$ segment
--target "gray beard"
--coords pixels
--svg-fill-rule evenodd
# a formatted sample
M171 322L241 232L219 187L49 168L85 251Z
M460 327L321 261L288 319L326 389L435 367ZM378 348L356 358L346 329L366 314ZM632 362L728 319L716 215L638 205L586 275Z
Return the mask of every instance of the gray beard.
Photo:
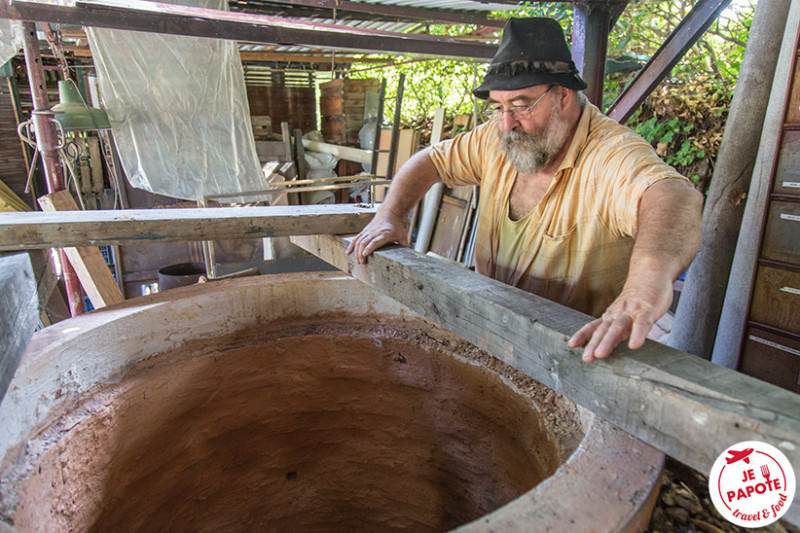
M568 123L559 117L554 107L546 126L538 132L531 133L520 131L500 132L501 146L511 163L520 173L532 175L541 172L563 148L569 134Z

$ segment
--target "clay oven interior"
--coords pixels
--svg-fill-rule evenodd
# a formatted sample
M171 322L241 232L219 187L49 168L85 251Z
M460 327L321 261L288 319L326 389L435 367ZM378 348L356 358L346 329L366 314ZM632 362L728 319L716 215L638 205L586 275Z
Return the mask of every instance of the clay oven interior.
M167 291L55 325L34 341L1 408L2 419L16 419L3 433L2 514L20 531L253 531L444 531L469 523L519 497L556 472L578 446L584 431L574 405L350 278L328 275L277 276L272 282L239 281Z

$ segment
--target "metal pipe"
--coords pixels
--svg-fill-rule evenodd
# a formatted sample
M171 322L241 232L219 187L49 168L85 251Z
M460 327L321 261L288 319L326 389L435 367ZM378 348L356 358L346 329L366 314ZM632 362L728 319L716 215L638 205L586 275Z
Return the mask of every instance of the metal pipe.
M57 146L57 132L55 124L50 118L52 114L49 103L36 30L34 23L27 22L23 24L24 34L24 52L30 88L34 106L32 118L36 135L37 149L41 152L49 193L64 189L64 183Z
M34 106L32 117L36 138L37 148L41 154L49 193L64 190L64 182L57 145L57 132L55 124L50 118L52 114L49 103L35 24L31 22L24 22L23 26L24 38L23 46L30 88ZM60 249L59 253L71 316L75 316L85 312L85 307L82 288L73 267L67 259L64 251Z
M422 213L417 236L414 246L415 252L424 253L428 251L435 223L442 197L444 193L444 185L441 183L436 183L429 189L424 198ZM432 130L431 145L435 144L441 140L444 125L445 115L445 110L439 107L435 112Z

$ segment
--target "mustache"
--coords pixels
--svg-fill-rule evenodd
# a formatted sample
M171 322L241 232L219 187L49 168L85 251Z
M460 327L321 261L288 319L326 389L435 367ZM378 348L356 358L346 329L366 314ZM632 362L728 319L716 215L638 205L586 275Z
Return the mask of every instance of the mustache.
M530 134L522 131L510 131L506 132L500 132L500 140L504 149L519 148L536 144L537 140L536 136Z

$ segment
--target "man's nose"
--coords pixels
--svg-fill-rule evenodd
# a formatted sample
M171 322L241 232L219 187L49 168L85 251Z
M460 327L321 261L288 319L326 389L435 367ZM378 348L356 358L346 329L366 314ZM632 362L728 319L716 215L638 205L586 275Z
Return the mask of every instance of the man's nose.
M512 112L502 112L499 118L499 122L500 130L505 132L512 131L518 124L518 119L514 118Z

